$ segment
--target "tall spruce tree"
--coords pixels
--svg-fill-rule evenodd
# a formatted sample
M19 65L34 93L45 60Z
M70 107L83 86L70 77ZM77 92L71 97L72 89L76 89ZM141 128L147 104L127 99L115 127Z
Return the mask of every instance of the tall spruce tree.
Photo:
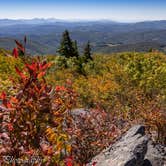
M91 49L90 42L88 41L84 49L84 55L83 53L84 59L85 60L83 61L88 62L88 60L93 60L91 54Z
M74 56L78 58L79 56L78 48L76 39L73 43L74 52Z
M73 43L71 39L68 31L66 29L64 33L63 33L60 46L57 52L61 55L66 57L67 58L75 56L75 50L73 46Z

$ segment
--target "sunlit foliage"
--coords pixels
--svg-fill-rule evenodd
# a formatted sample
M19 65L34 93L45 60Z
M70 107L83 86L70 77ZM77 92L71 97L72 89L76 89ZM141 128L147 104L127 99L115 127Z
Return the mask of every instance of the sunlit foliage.
M33 156L39 156L42 160L42 164L63 165L71 166L72 165L81 165L85 164L95 155L108 145L112 143L127 127L135 123L141 123L146 125L147 131L155 141L166 144L165 125L166 127L166 58L165 54L155 51L147 53L123 53L111 55L93 55L93 61L82 61L82 58L73 57L55 56L30 57L26 56L24 47L21 43L17 42L17 48L13 50L13 56L4 54L0 54L0 86L2 107L0 114L1 125L0 136L4 141L0 146L0 155L2 160L4 155L9 155L26 160ZM86 113L77 114L74 108L88 108Z

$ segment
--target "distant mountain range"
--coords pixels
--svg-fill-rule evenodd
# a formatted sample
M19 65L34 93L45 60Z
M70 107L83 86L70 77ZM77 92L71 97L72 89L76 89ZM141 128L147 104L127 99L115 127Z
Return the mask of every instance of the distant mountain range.
M14 39L21 40L25 34L27 36L28 40L27 48L30 53L35 54L55 54L60 42L61 36L64 30L67 29L70 31L72 39L78 41L80 51L84 46L84 45L88 40L91 42L94 53L95 52L109 53L127 51L147 51L151 48L160 49L158 50L165 51L166 49L166 20L156 21L150 21L134 23L121 23L107 20L91 21L84 21L76 20L70 21L54 19L44 19L20 20L0 19L0 48L3 48L11 50L15 45L14 43Z

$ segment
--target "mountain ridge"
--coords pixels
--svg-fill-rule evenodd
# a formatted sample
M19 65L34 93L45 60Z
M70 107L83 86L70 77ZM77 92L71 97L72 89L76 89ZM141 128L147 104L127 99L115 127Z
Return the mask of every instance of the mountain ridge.
M129 51L139 50L137 51L147 51L152 47L159 50L164 51L166 50L166 39L163 37L166 36L166 20L148 21L139 22L133 23L123 23L111 21L103 20L86 21L68 22L56 19L35 19L25 20L20 20L0 19L0 48L11 49L14 45L13 39L21 40L25 34L29 38L27 47L30 53L35 54L56 54L56 50L59 46L61 36L64 30L68 29L71 35L72 39L78 41L79 48L81 51L85 44L88 40L91 42L93 51L96 52L105 52L106 49L108 53L116 52ZM127 51L125 47L129 48ZM146 46L143 49L142 46ZM108 45L111 43L111 46Z

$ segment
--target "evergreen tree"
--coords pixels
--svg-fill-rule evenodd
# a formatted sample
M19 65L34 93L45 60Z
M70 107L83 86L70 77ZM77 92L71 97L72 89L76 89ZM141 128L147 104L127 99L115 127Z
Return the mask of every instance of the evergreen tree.
M73 46L73 43L69 35L69 33L66 29L62 36L60 47L58 50L58 53L61 55L66 57L67 58L75 56L75 50Z
M73 43L74 52L74 56L78 58L79 56L78 48L76 39Z
M91 54L91 49L90 42L88 41L84 49L84 55L83 53L84 59L85 60L83 61L88 62L88 60L93 60Z

